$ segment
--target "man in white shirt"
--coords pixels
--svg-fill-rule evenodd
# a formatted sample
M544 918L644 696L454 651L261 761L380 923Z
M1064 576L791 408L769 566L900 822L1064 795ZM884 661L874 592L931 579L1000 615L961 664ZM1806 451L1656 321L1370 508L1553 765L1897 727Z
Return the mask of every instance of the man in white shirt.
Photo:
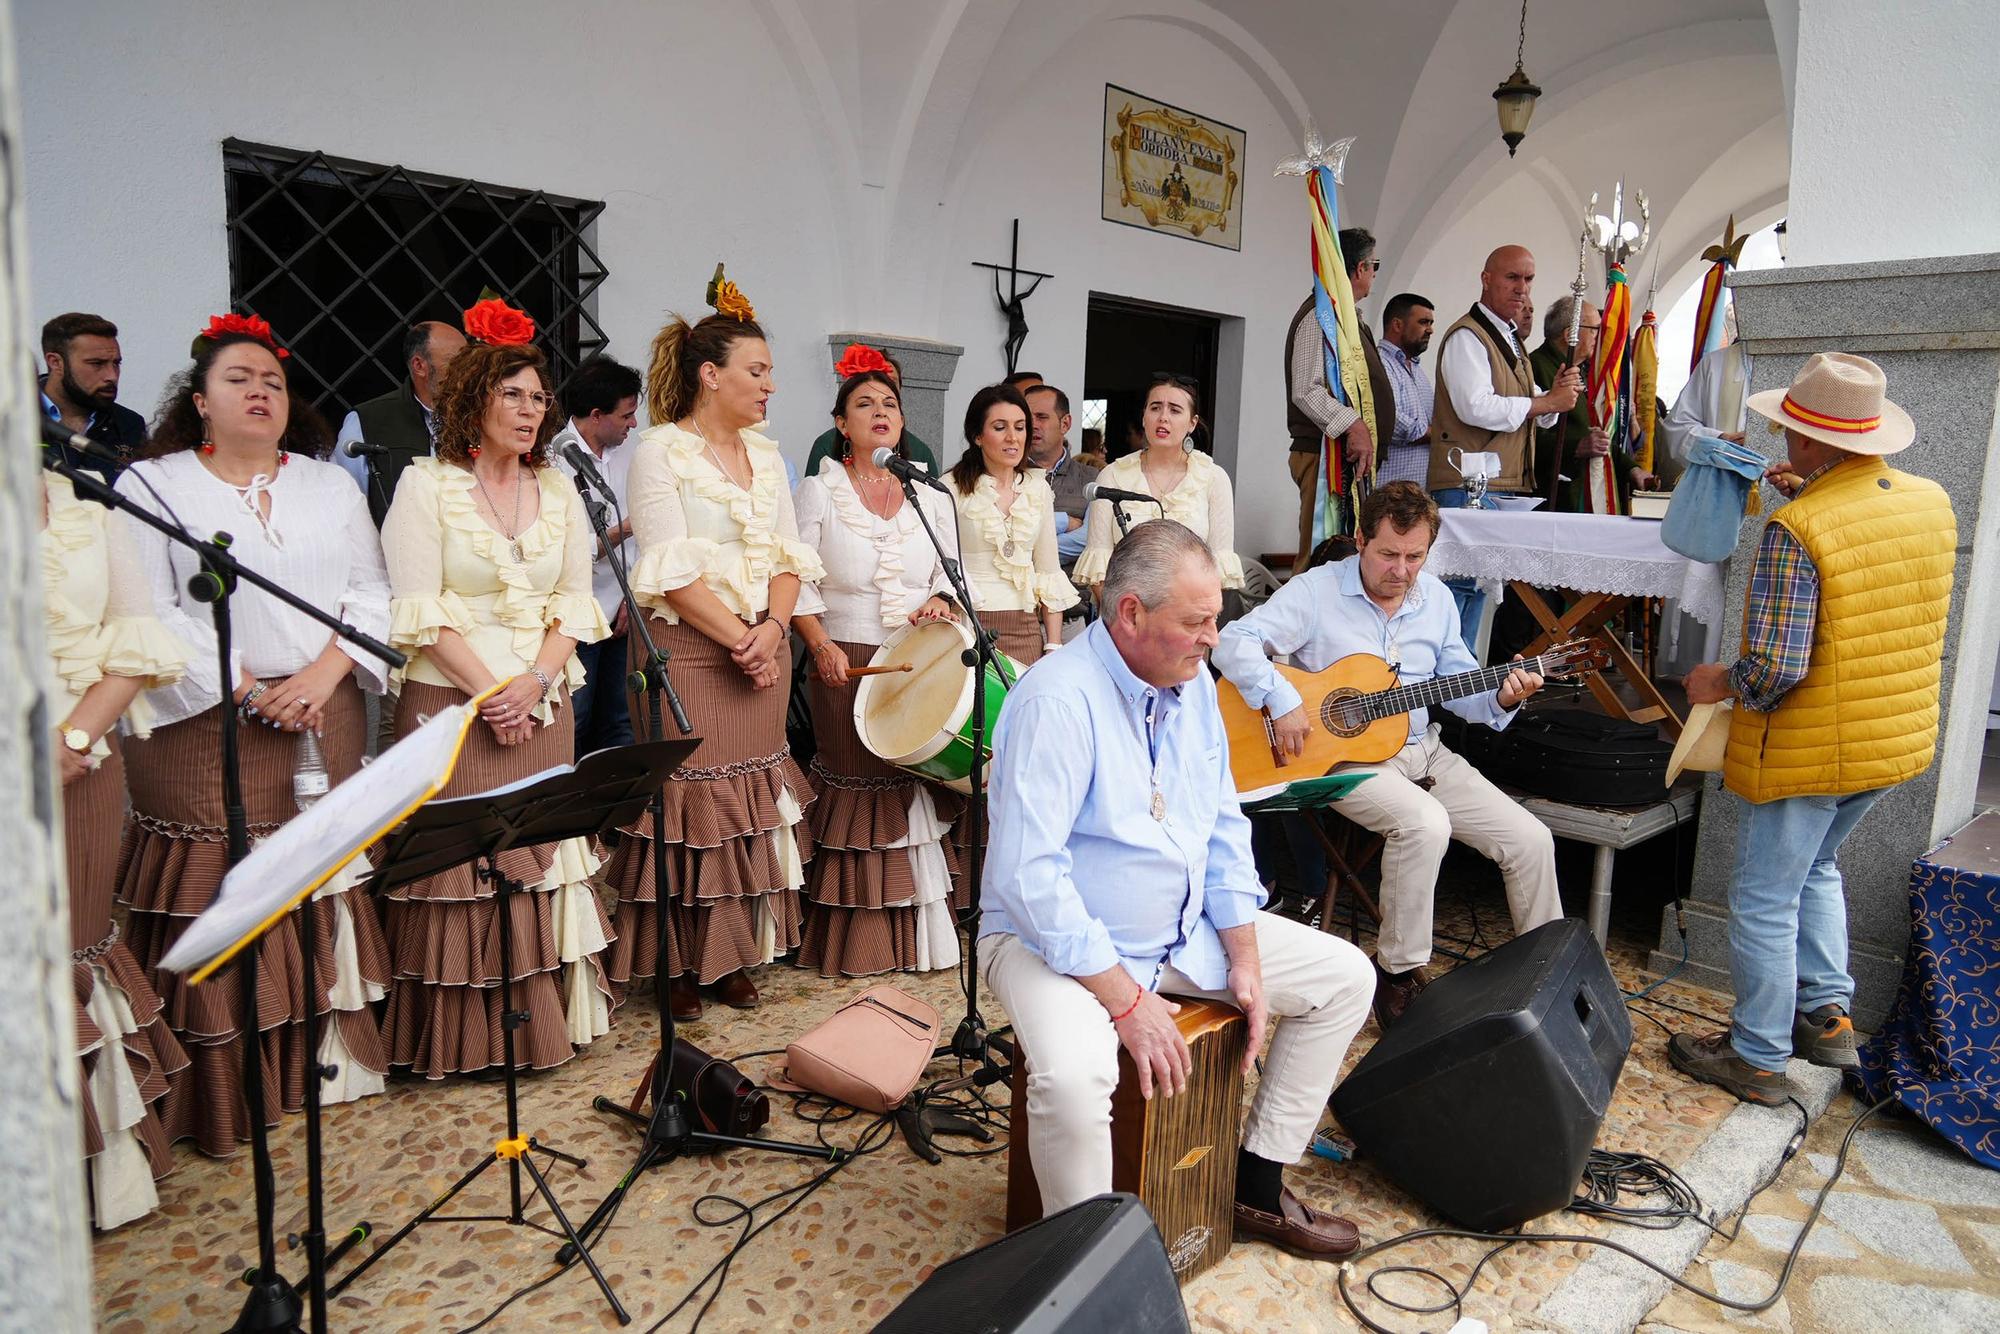
M551 440L550 457L578 486L587 506L605 499L596 486L578 478L567 447L582 447L611 492L606 533L628 570L637 553L625 511L632 451L621 448L635 424L641 383L640 373L603 355L583 361L562 387L561 398L570 419ZM626 690L626 610L616 573L593 532L593 592L615 633L596 644L578 644L577 656L587 678L573 697L576 757L634 741Z
M1499 472L1488 479L1489 491L1522 494L1534 489L1531 417L1538 426L1554 427L1560 414L1573 406L1581 390L1581 371L1571 367L1546 392L1535 383L1515 327L1527 310L1535 269L1534 257L1522 246L1503 246L1492 252L1482 270L1480 300L1448 330L1441 349L1432 420L1432 442L1428 487L1445 505L1463 504L1463 479L1450 453L1494 453L1500 457Z
M1371 653L1397 665L1399 684L1411 685L1474 670L1478 664L1463 643L1456 606L1444 584L1421 569L1440 525L1437 506L1414 482L1398 481L1375 490L1360 507L1356 555L1294 575L1270 600L1222 629L1211 660L1251 707L1265 709L1273 720L1277 744L1299 755L1312 725L1299 691L1273 668L1273 656L1315 673L1352 654ZM1386 1031L1429 980L1421 968L1431 958L1434 897L1439 865L1453 837L1499 864L1516 932L1526 932L1561 915L1551 831L1442 743L1425 707L1410 711L1408 744L1386 763L1365 765L1371 776L1336 804L1339 814L1384 837L1374 1008L1379 1025ZM1503 730L1542 684L1540 675L1516 667L1496 690L1444 703L1466 720Z
M407 378L404 384L386 394L359 404L345 416L336 439L334 459L354 480L367 500L373 521L380 528L403 470L416 458L430 455L435 429L433 405L436 388L451 360L468 344L464 334L452 325L428 320L411 326L404 335L402 351ZM376 450L365 456L351 456L346 449L350 441L364 441Z

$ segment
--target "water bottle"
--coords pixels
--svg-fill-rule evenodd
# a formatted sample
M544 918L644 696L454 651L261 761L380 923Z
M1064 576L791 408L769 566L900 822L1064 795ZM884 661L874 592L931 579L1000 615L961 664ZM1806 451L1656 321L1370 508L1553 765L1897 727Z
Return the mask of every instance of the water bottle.
M302 813L330 790L330 777L325 761L322 748L315 733L309 730L299 733L293 785L295 804Z

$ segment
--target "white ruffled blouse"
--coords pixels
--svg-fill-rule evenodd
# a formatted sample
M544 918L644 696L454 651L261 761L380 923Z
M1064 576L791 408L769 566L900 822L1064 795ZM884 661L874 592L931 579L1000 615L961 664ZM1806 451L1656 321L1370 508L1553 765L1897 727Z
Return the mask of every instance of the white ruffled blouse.
M769 583L774 576L791 573L804 584L816 583L825 574L818 553L800 539L783 460L774 442L751 430L742 431L752 472L751 487L742 489L713 463L701 436L670 423L648 427L636 444L628 485L630 514L640 555L630 577L636 599L669 625L679 621L664 594L702 581L732 613L751 621L767 611Z
M893 518L883 519L864 505L845 466L836 458L826 458L816 476L802 480L793 498L801 543L816 550L826 572L820 582L802 591L797 613L819 615L832 638L849 643L880 644L931 596L951 593L943 565L916 512L906 500ZM950 554L957 556L954 518L944 497L929 487L917 488L918 504Z
M966 583L979 611L1063 611L1081 600L1075 588L1060 568L1053 518L1053 492L1042 470L1030 468L1016 485L1016 496L1011 511L1003 513L998 503L996 485L991 475L982 473L967 496L952 486L960 518L961 559Z
M91 687L107 676L137 677L147 689L165 687L180 679L186 667L185 648L156 617L147 582L123 525L113 525L105 507L78 499L68 479L44 473L48 513L41 539L41 560L49 658L51 697L59 701L58 717L65 717ZM123 720L127 730L140 738L150 734L152 712L143 694L134 699ZM101 758L110 752L101 738L92 752Z
M1206 540L1217 562L1225 590L1243 587L1244 567L1234 548L1234 493L1228 473L1203 452L1189 452L1187 473L1172 490L1160 498L1161 506L1124 501L1123 510L1130 528L1163 516L1181 523ZM1074 566L1074 581L1088 587L1103 582L1111 553L1120 534L1110 500L1093 500L1087 514L1088 544ZM1105 487L1155 495L1142 466L1142 452L1131 453L1105 467L1096 480Z
M573 483L556 467L536 471L542 497L537 518L512 541L521 551L517 562L508 540L479 514L475 499L476 481L470 470L432 457L415 460L401 477L382 534L392 592L390 643L411 655L404 679L434 685L454 684L424 653L445 627L458 632L494 676L503 681L526 672L539 655L545 634L553 629L584 644L607 638L611 630L591 589L591 554L595 540ZM564 668L564 680L572 692L585 682L584 668L573 654ZM560 696L553 691L534 713L546 725Z
M361 492L339 466L296 455L246 489L235 487L210 472L193 449L135 463L118 480L119 495L138 507L178 520L197 535L232 534L231 551L245 566L379 641L389 633L389 593L382 548ZM229 682L219 682L211 607L193 599L188 584L199 568L194 553L123 513L114 521L131 542L149 585L155 615L184 646L187 666L180 681L147 692L156 727L183 721L219 704L243 671L262 681L288 677L316 660L335 637L325 626L252 586L239 587L230 599L233 656ZM352 671L366 691L381 693L390 671L380 659L342 640L338 645L353 661ZM271 501L267 518L257 500L261 494Z

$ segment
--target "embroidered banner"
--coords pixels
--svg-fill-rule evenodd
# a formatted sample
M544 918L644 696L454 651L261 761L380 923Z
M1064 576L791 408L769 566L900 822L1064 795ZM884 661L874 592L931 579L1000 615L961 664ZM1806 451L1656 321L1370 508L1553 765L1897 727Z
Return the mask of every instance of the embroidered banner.
M1246 136L1242 130L1110 84L1106 85L1101 217L1109 221L1175 235L1234 250L1241 250L1242 201L1239 169L1244 159Z

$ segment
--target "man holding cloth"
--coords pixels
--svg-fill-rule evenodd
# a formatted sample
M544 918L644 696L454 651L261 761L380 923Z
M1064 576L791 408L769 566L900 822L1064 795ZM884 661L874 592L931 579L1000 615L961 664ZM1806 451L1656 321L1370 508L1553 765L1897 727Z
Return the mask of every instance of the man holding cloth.
M1788 389L1754 394L1747 407L1784 429L1788 456L1765 474L1790 500L1766 522L1750 578L1741 656L1731 665L1700 665L1685 678L1691 704L1730 702L1724 785L1745 801L1728 906L1734 999L1729 1030L1702 1039L1679 1033L1669 1041L1669 1059L1680 1071L1758 1104L1777 1105L1791 1092L1784 1073L1790 1056L1838 1069L1856 1067L1843 885L1835 858L1845 838L1884 791L1927 770L1935 753L1942 650L1958 533L1948 494L1934 482L1889 467L1883 459L1910 446L1915 430L1908 414L1886 398L1884 373L1866 357L1831 352L1810 356Z
M1366 959L1347 942L1266 912L1228 762L1226 739L1204 655L1215 643L1222 593L1214 556L1193 532L1172 520L1135 527L1114 551L1101 589L1102 620L1021 678L1001 714L994 740L991 831L979 942L984 976L1018 1031L1028 1071L1026 1136L1046 1214L1112 1188L1111 1109L1121 1045L1130 1053L1145 1097L1184 1093L1192 1062L1166 993L1217 999L1241 1008L1248 1024L1246 1072L1261 1049L1268 1019L1280 1018L1245 1127L1237 1170L1236 1230L1314 1259L1351 1254L1360 1242L1353 1223L1304 1204L1283 1184L1282 1169L1306 1151L1351 1039L1366 1016L1371 979Z

